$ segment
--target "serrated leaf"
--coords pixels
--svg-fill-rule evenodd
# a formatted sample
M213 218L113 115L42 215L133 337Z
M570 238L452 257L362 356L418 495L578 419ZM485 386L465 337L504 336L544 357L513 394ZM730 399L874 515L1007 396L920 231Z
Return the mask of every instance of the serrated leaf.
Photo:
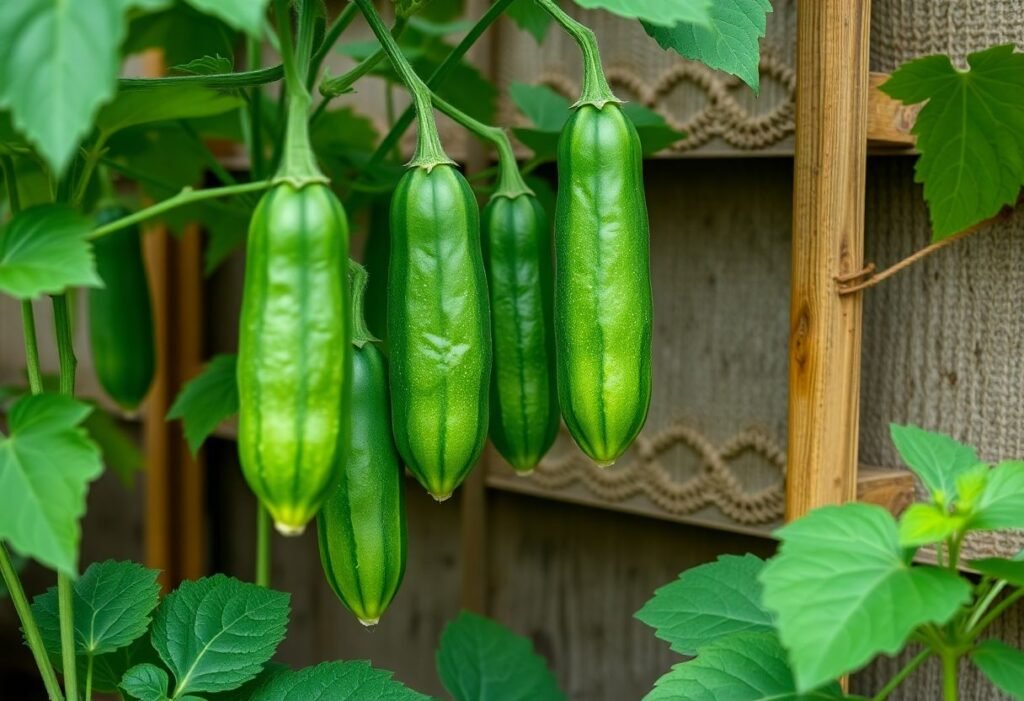
M1024 652L1010 646L998 640L987 640L980 643L970 654L970 659L996 687L1016 699L1024 699Z
M22 211L12 219L0 233L0 291L20 299L31 299L43 294L57 294L72 286L102 287L102 282L96 273L93 253L86 238L93 226L92 222L68 207L60 205L40 205Z
M196 453L206 439L220 423L238 412L239 404L236 375L236 355L218 355L212 359L203 372L187 383L175 401L167 415L168 420L175 419L183 419L186 439L192 452Z
M79 519L84 515L87 485L103 472L99 452L80 425L90 411L90 407L65 396L43 394L23 398L14 404L8 416L9 436L0 438L0 540L6 540L20 553L73 576L77 575L78 552L80 539Z
M947 504L954 500L956 495L956 479L962 474L968 471L980 462L974 449L957 441L946 435L927 431L912 425L902 426L893 423L890 427L891 438L903 461L920 479L937 503Z
M134 666L126 672L119 686L128 694L139 701L166 701L168 697L168 689L169 681L167 673L158 667L148 663Z
M955 533L963 529L966 524L966 518L958 514L951 513L944 507L934 504L916 503L910 505L900 517L899 530L899 542L902 547L915 547L923 545L942 542Z
M532 35L538 44L542 43L553 21L551 16L533 0L515 0L506 11L507 16L521 29Z
M158 604L159 590L156 571L135 563L111 561L91 564L73 586L74 635L76 654L97 656L107 654L129 645L146 633L151 621L151 614ZM59 655L61 651L59 611L56 586L33 599L32 608L47 651L52 655Z
M312 699L344 699L348 701L429 701L427 697L406 687L392 678L392 672L374 669L366 662L328 662L298 671L289 671L279 674L252 696L251 701L308 701Z
M230 26L244 32L257 39L262 39L267 5L270 0L185 0L199 11L221 19Z
M239 95L230 91L217 90L197 85L176 85L123 91L118 94L115 99L101 110L97 118L97 127L107 135L131 127L149 123L173 120L206 117L237 109L245 102Z
M766 562L750 554L743 556L723 555L714 562L684 571L677 580L657 590L654 596L636 615L638 619L655 629L657 637L670 643L672 649L684 655L696 655L698 648L739 632L765 632L773 630L772 617L761 604L762 590L758 577Z
M152 644L175 678L174 694L176 698L188 693L218 692L235 689L256 676L284 637L289 609L289 595L220 575L216 575L191 582L186 582L165 598L156 615L152 629Z
M467 612L463 612L443 630L437 655L437 667L442 683L457 701L477 701L488 697L505 701L557 701L565 699L544 659L537 655L528 639L515 634L492 620Z
M671 26L679 22L689 22L707 25L711 23L715 4L710 0L575 0L579 6L589 9L603 9L627 18L643 20L661 25Z
M989 477L972 518L969 522L969 528L973 530L995 530L1015 528L1024 528L1024 461L1006 461L999 464L989 472Z
M173 67L172 70L181 73L192 75L210 75L223 74L233 72L234 68L233 60L229 57L225 57L217 54L213 56L207 55Z
M880 653L893 654L902 648L917 627L926 623L945 624L970 598L971 586L948 570L907 564L901 549L896 521L886 510L874 505L848 504L841 506L821 508L781 529L777 534L782 541L778 555L770 560L762 573L765 606L774 613L781 640L789 652L799 691L808 691L860 667Z
M674 666L672 670L657 681L655 688L643 701L782 701L822 701L844 699L840 686L833 681L820 689L805 693L798 692L787 659L786 653L775 634L767 632L746 632L724 636L702 648L695 659Z
M1001 558L988 558L971 561L970 566L982 574L993 578L1005 580L1011 585L1024 587L1024 550L1011 559Z
M643 25L648 34L657 41L661 48L674 50L685 58L700 61L711 68L735 75L757 92L759 88L760 39L764 37L766 29L766 14L773 11L769 0L719 0L709 6L709 21L702 23L684 20L673 23L644 21Z
M969 71L958 71L947 56L929 56L903 64L880 89L907 105L925 102L911 132L917 136L917 147L921 154L915 168L916 182L923 183L932 223L934 240L940 240L995 215L1004 207L1016 203L1024 178L1024 54L1015 53L1013 45L1003 45L968 55Z
M124 9L119 2L55 2L51 0L18 0L0 3L0 108L9 108L15 125L37 148L39 152L58 174L63 174L83 137L89 133L97 109L114 95L120 62L119 48L125 33Z
M276 679L281 676L291 672L290 668L285 665L271 662L267 664L255 678L236 689L206 696L206 701L252 701L253 697L260 693Z

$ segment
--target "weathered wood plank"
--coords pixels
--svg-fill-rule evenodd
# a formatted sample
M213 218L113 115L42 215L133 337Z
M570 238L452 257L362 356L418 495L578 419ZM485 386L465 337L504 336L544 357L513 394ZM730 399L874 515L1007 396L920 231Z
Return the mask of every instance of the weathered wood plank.
M798 90L792 253L789 390L787 518L797 518L816 506L853 500L856 495L862 301L860 295L838 296L836 278L862 269L867 135L869 0L821 0L800 5L798 11Z
M872 72L869 76L869 92L867 122L867 135L869 148L876 152L903 152L912 150L916 143L916 137L910 133L922 105L906 106L885 94L879 88L890 76L886 73Z

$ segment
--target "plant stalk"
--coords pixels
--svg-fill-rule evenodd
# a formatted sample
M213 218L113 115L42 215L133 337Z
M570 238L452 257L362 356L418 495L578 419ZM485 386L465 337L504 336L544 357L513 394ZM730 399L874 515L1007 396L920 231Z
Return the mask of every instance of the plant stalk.
M362 265L349 258L349 269L351 314L352 344L357 348L363 348L367 343L380 341L369 330L365 321L364 299L368 276L366 269Z
M958 670L959 656L953 652L943 651L941 655L943 671L943 677L944 701L958 701Z
M282 56L285 68L285 83L287 102L287 112L283 150L275 181L289 181L297 188L312 182L327 182L317 165L310 143L308 119L312 98L306 86L306 75L310 65L315 17L313 0L298 0L299 26L296 43L292 41L289 0L274 0Z
M516 0L497 0L467 33L460 42L425 81L428 88L436 88L441 85L481 36L508 8ZM415 118L415 107L411 106L405 110L373 153L367 164L367 170L382 161L387 154L397 147L399 142Z
M257 536L255 581L257 585L269 588L271 580L271 546L270 519L268 510L257 500Z
M198 85L218 89L235 89L272 83L280 80L284 73L283 65L278 65L271 67L252 71L202 75L169 76L156 78L123 78L118 81L119 90L132 90L149 89L185 85Z
M321 67L327 55L338 39L356 17L358 9L354 4L350 3L341 11L332 24L328 27L320 46L311 58L307 76L307 89L312 90Z
M134 225L181 206L205 200L265 190L272 186L273 182L268 180L265 180L217 188L210 188L197 191L190 187L183 188L178 194L132 214L99 227L91 231L88 238L93 240L130 226Z
M995 606L973 627L968 632L969 642L975 639L1005 611L1024 596L1024 588L1019 588L1001 602Z
M932 655L932 649L926 648L919 653L892 678L872 699L872 701L884 701L897 688L922 664Z
M84 701L91 701L94 669L94 657L90 652L87 656L85 688L84 693Z
M408 166L425 168L428 172L438 165L455 164L445 152L440 141L435 122L429 89L422 79L417 75L394 40L374 7L372 0L354 0L363 14L402 81L411 93L419 129L416 151Z
M368 57L361 61L354 67L342 75L324 80L321 84L319 89L326 101L351 91L353 85L360 79L369 73L387 57L386 50L382 47ZM396 40L401 36L407 26L408 20L404 18L397 18L390 31L391 36Z
M43 641L18 575L12 563L6 546L0 543L0 572L7 587L9 595L20 620L27 644L32 653L40 673L50 701L65 701L54 669L47 655Z
M552 0L535 0L577 43L582 53L584 66L583 84L580 98L572 107L592 105L600 109L607 103L617 103L621 102L613 93L607 81L601 62L597 40L593 31L568 15Z

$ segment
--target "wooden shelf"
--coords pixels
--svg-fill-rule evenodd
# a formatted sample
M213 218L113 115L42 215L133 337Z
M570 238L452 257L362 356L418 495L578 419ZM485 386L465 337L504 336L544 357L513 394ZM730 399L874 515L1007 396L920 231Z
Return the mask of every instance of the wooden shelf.
M867 122L868 146L872 153L886 153L893 154L914 153L916 140L911 131L922 105L906 106L891 98L880 90L880 86L889 78L889 74L885 73L872 72L869 77L869 92Z

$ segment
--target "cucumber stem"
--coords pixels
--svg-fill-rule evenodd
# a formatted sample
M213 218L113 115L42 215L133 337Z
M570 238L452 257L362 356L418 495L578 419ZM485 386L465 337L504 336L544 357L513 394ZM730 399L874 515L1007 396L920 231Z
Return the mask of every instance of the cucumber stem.
M429 172L435 167L441 165L454 165L454 161L444 151L436 126L429 89L422 79L417 75L390 34L383 21L373 5L372 0L353 0L357 4L412 97L419 128L416 150L413 159L409 162L408 167L423 168Z
M596 37L592 30L571 17L552 0L535 0L576 42L582 52L584 66L582 91L579 100L572 106L576 108L591 104L601 110L606 104L622 102L613 93L608 83L601 63L599 49Z
M332 78L328 78L321 82L319 91L326 101L351 91L353 85L377 66L383 60L388 56L383 47L368 57L359 62L356 66L343 74ZM390 30L390 35L397 40L402 34L407 26L408 20L404 18L397 18Z
M381 341L369 331L365 321L364 299L368 278L368 274L365 268L354 260L349 259L350 300L351 308L351 321L352 343L356 348L362 348L368 343Z

